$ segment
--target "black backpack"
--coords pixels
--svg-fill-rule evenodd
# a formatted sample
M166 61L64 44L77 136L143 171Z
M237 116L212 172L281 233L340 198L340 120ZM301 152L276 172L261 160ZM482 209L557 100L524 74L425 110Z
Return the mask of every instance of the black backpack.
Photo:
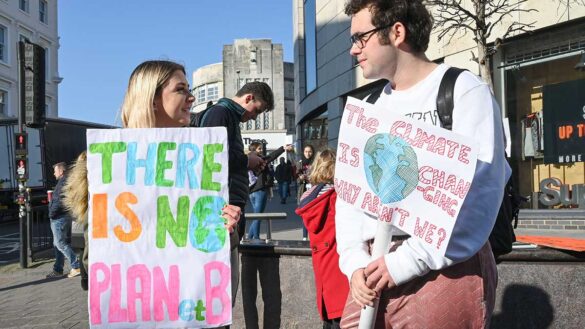
M512 249L512 245L516 240L514 230L517 226L519 209L522 202L527 201L527 199L518 194L513 185L511 177L505 186L503 199L493 228L490 234L489 239L493 254L497 257L509 253ZM446 72L441 81L438 92L436 103L439 118L444 129L452 130L452 115L454 104L453 96L455 83L459 75L465 70L463 69L451 67ZM374 104L381 94L383 87L372 93L366 100L369 103ZM514 226L511 225L514 220Z
M207 112L208 108L205 109L199 112L193 113L195 112L191 112L190 117L190 123L189 127L200 127L203 120L203 118Z

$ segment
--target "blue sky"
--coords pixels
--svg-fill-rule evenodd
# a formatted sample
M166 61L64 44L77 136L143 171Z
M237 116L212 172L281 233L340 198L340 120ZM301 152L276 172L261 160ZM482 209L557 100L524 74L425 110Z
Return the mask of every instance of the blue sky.
M60 0L58 13L60 42L59 57L59 75L64 78L59 87L59 116L72 119L118 125L118 113L131 72L141 62L151 59L167 59L176 61L186 66L189 81L194 70L208 64L221 62L223 44L232 44L235 38L270 38L275 43L283 44L285 61L292 62L293 53L292 26L292 1L286 0L109 0L89 1Z

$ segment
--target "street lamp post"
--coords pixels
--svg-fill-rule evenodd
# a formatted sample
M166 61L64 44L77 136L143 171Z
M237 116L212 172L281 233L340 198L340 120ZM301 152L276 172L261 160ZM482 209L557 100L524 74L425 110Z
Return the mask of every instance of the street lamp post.
M239 92L240 86L240 70L236 70L237 77L236 84L236 92L233 94L237 93L238 90Z

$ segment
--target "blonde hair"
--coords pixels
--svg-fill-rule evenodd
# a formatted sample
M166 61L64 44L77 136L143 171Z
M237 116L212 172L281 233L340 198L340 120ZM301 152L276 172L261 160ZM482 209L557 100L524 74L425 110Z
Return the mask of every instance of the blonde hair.
M329 148L326 148L318 153L311 167L311 173L309 177L310 184L333 183L334 174L335 170L335 163L336 155L335 151Z
M166 84L175 71L182 71L185 75L185 70L183 66L177 63L169 61L156 60L143 62L135 68L130 77L127 89L121 109L121 115L122 123L124 128L150 128L155 127L156 123L154 111L154 100L161 92L162 87Z

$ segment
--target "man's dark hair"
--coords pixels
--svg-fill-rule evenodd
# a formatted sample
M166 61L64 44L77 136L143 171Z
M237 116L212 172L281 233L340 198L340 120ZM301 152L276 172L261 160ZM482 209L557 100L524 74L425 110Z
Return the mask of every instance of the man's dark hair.
M248 147L249 151L256 151L257 148L262 145L262 143L257 141L255 141L251 143Z
M390 25L400 21L406 28L406 42L414 52L421 53L427 50L431 32L433 25L433 20L431 15L421 0L350 0L346 3L345 12L348 16L352 16L364 9L369 8L372 15L372 24L377 28ZM381 44L386 45L390 42L388 35L390 31L391 27L379 30L378 34Z
M236 94L237 97L240 97L246 94L252 94L256 99L265 103L267 107L266 111L271 111L274 107L274 98L273 93L271 89L268 84L263 82L256 81L250 82L245 84Z

